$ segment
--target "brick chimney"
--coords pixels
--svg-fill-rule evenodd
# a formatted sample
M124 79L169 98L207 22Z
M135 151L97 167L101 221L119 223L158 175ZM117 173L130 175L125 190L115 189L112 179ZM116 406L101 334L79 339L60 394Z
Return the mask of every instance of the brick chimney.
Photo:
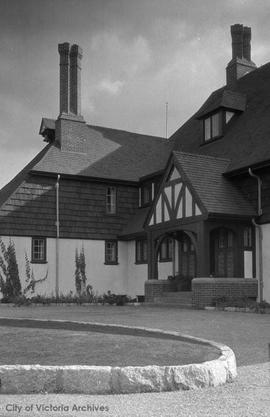
M56 140L63 151L69 151L83 153L87 152L86 145L87 145L88 129L86 124L81 114L81 68L82 50L78 45L74 44L72 46L67 42L58 45L58 50L60 57L60 113L56 123Z
M236 24L231 26L232 46L232 59L227 66L226 70L227 86L232 89L234 89L236 85L236 81L248 73L256 69L256 65L251 61L251 27L246 27L241 24Z

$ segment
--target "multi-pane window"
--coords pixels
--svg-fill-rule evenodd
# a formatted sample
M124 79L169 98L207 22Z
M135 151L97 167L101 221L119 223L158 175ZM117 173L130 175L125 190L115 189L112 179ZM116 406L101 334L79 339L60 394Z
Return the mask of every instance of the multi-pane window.
M151 203L153 197L152 194L152 184L151 182L143 185L140 189L140 194L141 206L145 206Z
M204 141L208 141L212 139L220 137L224 132L224 130L227 124L228 124L235 114L235 112L226 110L221 110L209 116L203 120L204 130Z
M205 119L204 120L204 140L207 141L216 137L220 136L222 133L222 116L221 112L217 112Z
M47 262L46 261L46 238L40 237L36 238L32 238L32 262L37 263Z
M252 247L252 228L250 227L246 227L244 230L244 247L245 249L249 249L249 251Z
M171 261L172 259L172 239L168 238L167 238L163 240L160 247L160 261Z
M115 214L116 212L116 188L114 187L108 187L106 193L106 213L109 214Z
M233 246L233 233L229 230L224 229L220 229L218 239L218 247L219 249L228 248L232 248Z
M118 252L117 241L113 240L107 240L109 241L105 241L105 264L117 264L118 262Z
M141 239L136 241L136 263L147 263L147 240L145 239Z

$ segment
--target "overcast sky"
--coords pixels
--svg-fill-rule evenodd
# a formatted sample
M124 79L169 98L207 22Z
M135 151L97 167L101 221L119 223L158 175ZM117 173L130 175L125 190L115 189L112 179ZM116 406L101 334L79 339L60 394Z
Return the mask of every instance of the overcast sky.
M270 60L270 0L0 0L0 187L13 177L45 145L38 133L42 117L57 118L59 111L59 57L56 45L63 42L78 43L83 49L82 74L82 112L87 123L161 136L165 136L165 102L169 103L168 126L169 136L188 118L192 115L212 91L225 83L225 68L231 57L230 24L241 23L252 27L252 59L259 66Z

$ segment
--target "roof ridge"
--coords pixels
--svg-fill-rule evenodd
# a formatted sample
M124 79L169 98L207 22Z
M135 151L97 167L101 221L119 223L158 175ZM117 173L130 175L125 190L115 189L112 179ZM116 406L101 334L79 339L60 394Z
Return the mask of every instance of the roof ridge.
M185 152L177 150L173 150L173 154L182 154L194 157L200 157L206 159L222 160L223 161L230 162L232 161L228 158L225 158L217 157L210 155L199 154L195 153Z
M164 141L168 141L169 143L169 140L161 136L152 135L130 131L122 129L114 128L105 126L97 125L92 125L87 123L87 126L91 128L95 128L109 130L126 133L130 134L134 134L139 136L148 137L159 139L163 140Z

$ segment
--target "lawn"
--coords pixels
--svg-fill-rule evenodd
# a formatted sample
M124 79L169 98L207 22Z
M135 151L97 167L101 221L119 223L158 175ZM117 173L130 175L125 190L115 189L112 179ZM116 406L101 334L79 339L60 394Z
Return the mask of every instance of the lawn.
M234 350L236 357L238 366L255 364L269 361L270 329L270 315L266 314L260 314L233 312L193 310L185 310L174 308L143 307L127 306L122 307L112 306L58 306L38 307L34 306L24 307L13 307L0 305L0 317L20 317L77 320L77 321L111 323L135 326L142 326L167 330L174 330L197 337L200 337L226 344ZM2 343L2 337L0 343Z
M0 365L11 364L69 365L101 365L115 366L142 365L180 365L192 363L198 363L216 358L220 355L217 350L210 347L177 341L143 337L101 333L50 329L42 329L7 327L2 326L0 330Z

